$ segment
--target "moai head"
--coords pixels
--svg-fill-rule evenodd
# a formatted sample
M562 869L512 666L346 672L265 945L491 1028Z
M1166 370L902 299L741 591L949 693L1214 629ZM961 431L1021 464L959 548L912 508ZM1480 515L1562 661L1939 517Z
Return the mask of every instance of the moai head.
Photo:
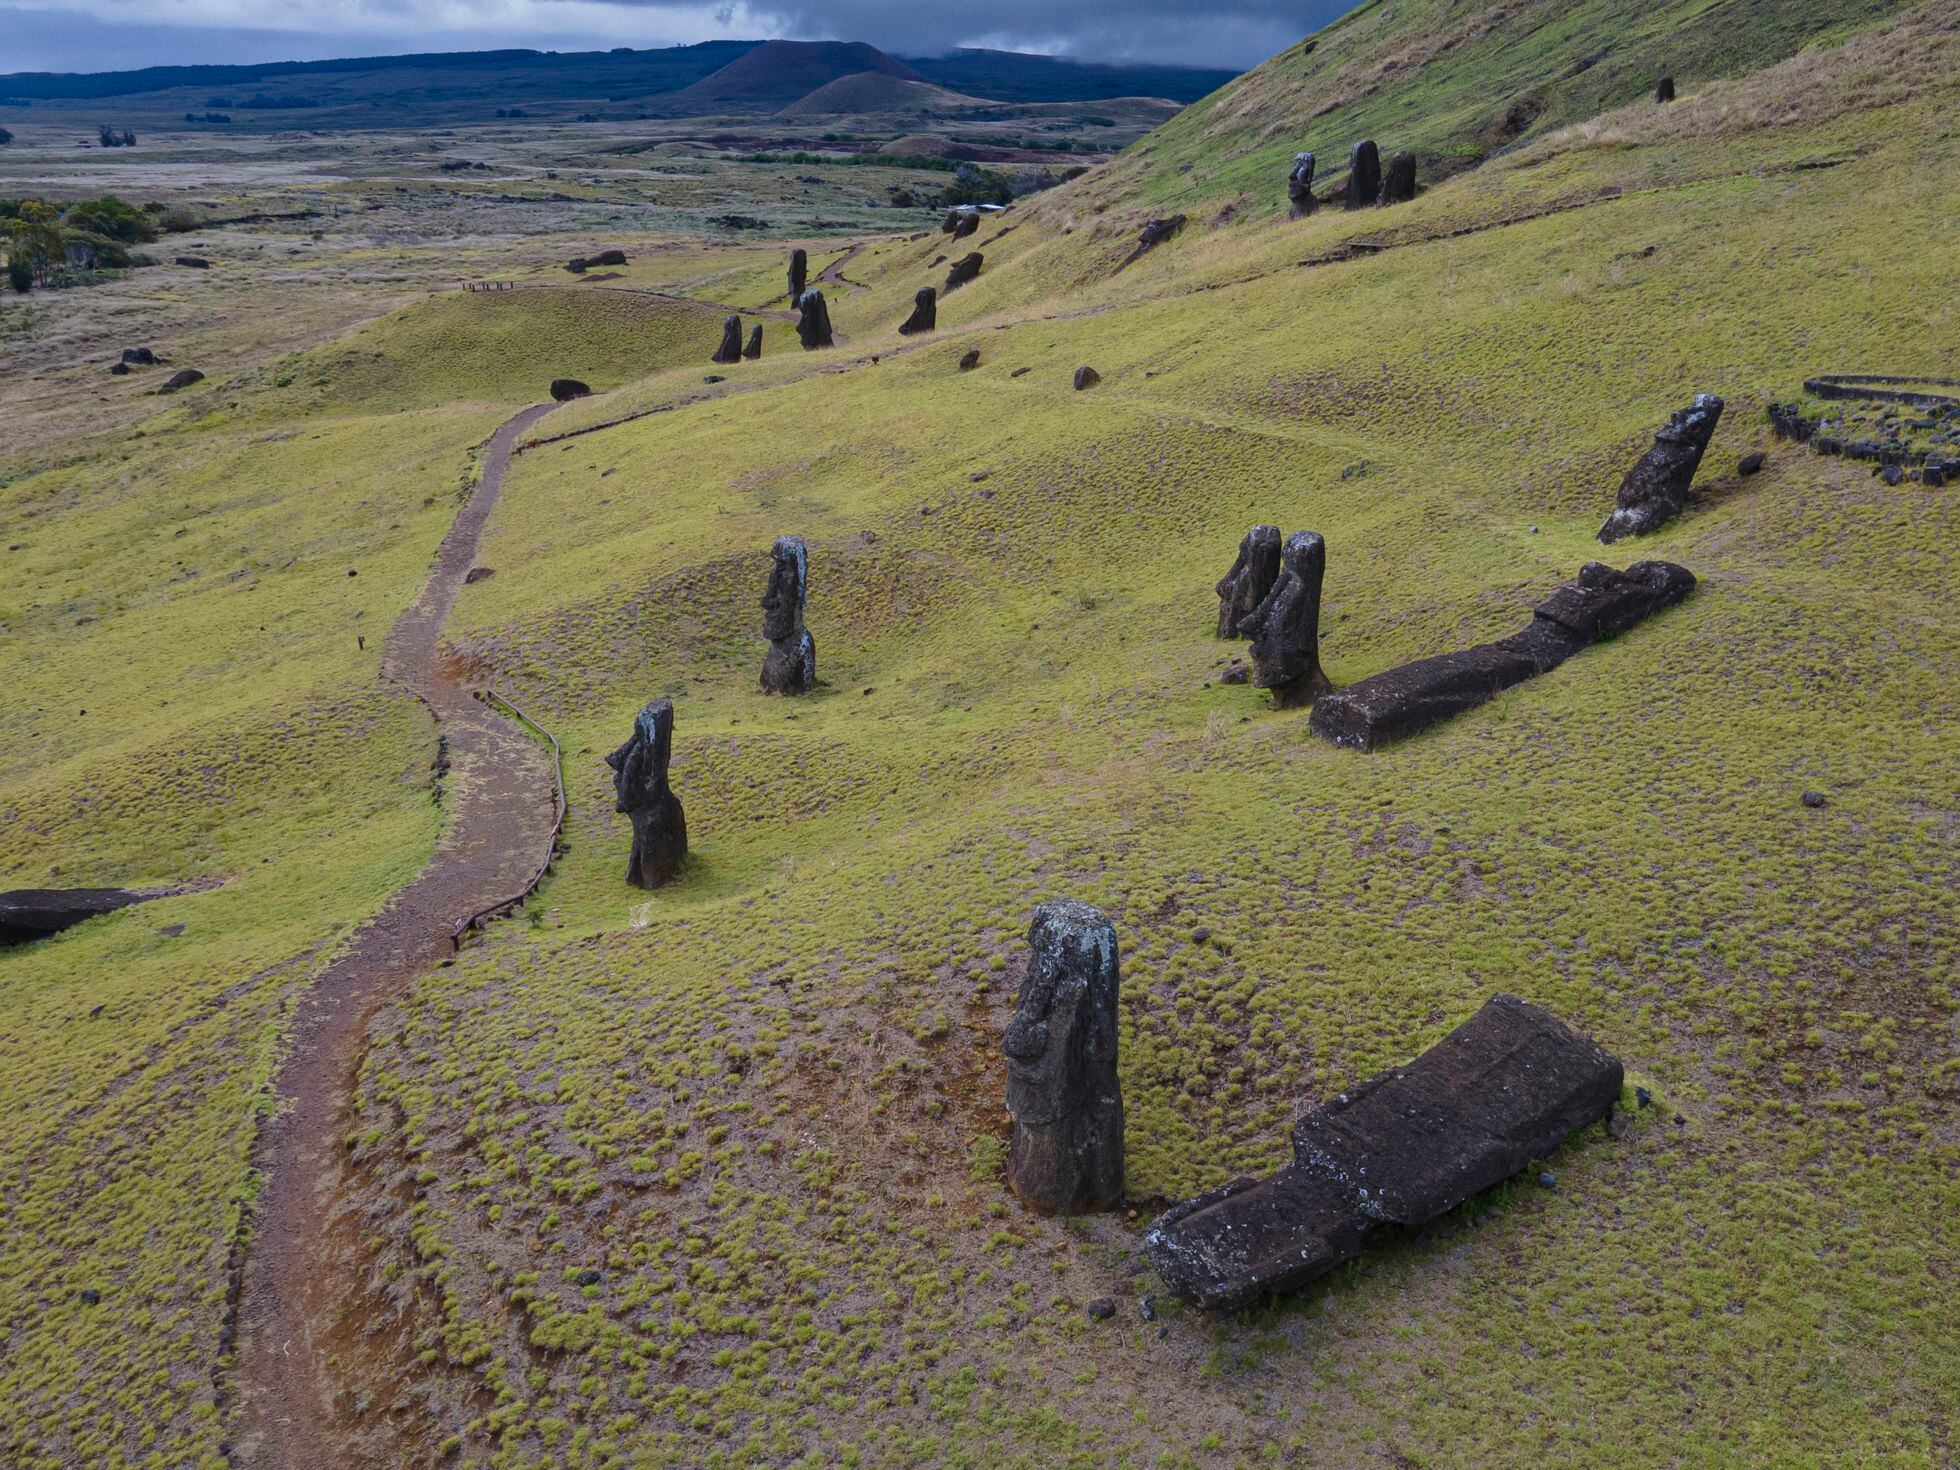
M1415 199L1417 160L1411 151L1397 151L1391 158L1383 177L1378 198L1379 204L1386 205L1406 202Z
M730 314L725 319L722 340L713 358L716 364L731 364L739 360L742 346L742 325L740 315Z
M807 548L801 537L784 536L777 538L772 548L773 565L768 585L761 604L764 613L763 636L772 643L783 643L793 638L802 630L807 591Z
M1277 526L1254 525L1241 541L1237 558L1228 574L1215 585L1220 600L1218 636L1224 638L1239 636L1239 624L1252 613L1264 599L1279 575L1282 559L1282 536Z
M613 770L617 812L630 813L648 808L668 795L668 769L671 751L674 709L671 699L661 699L648 703L639 713L630 739L605 759Z
M1349 209L1373 207L1378 201L1381 182L1381 165L1378 147L1373 140L1365 140L1353 146L1345 202Z
M1280 574L1263 602L1240 625L1240 631L1251 635L1255 685L1272 690L1275 709L1304 705L1331 687L1320 667L1318 652L1318 624L1325 565L1325 542L1317 532L1301 531L1286 539Z
M1296 215L1310 211L1315 203L1312 191L1316 162L1315 155L1309 151L1302 151L1295 156L1287 181L1287 190L1290 203Z
M801 343L806 350L832 346L833 340L826 300L822 291L813 288L804 292L797 300L799 315L797 329Z
M1098 1094L1114 1085L1117 1039L1117 1007L1120 979L1116 936L1113 924L1101 911L1085 903L1067 900L1045 903L1036 910L1028 935L1030 958L1013 1019L1006 1029L1002 1045L1008 1059L1007 1104L1018 1125L1039 1128L1055 1125L1094 1106Z
M807 286L808 274L808 261L806 249L798 248L791 252L787 281L789 290L789 298L792 303L799 301Z
M936 288L928 286L920 288L916 293L914 310L899 329L902 335L934 330L936 326Z
M760 359L762 353L763 325L757 322L752 328L743 354L745 358L752 360Z

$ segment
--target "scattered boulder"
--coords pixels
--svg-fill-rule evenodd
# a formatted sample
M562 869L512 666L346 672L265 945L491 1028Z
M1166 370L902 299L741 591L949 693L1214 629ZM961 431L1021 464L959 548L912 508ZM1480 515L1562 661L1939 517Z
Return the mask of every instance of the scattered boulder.
M911 314L898 329L903 336L936 330L936 310L937 290L929 286L920 288L915 295L915 305Z
M981 271L983 263L983 255L976 251L954 263L949 272L941 294L953 291L977 278Z
M1659 80L1654 93L1654 100L1659 104L1670 103L1676 99L1676 88L1674 79L1670 76L1664 76Z
M815 687L814 642L803 622L807 597L807 548L802 538L782 535L772 544L772 572L761 605L764 614L763 635L771 644L761 671L761 690L766 694L799 695Z
M1723 412L1724 400L1713 394L1697 394L1689 406L1674 412L1645 455L1627 472L1617 496L1616 509L1600 529L1597 540L1609 545L1628 535L1649 535L1681 511L1695 474Z
M982 220L978 210L959 211L959 217L951 233L955 242L969 237L976 233Z
M813 350L834 346L832 330L824 293L818 289L809 289L798 298L799 319L796 330L804 350Z
M788 298L792 303L798 303L808 288L808 260L807 251L802 248L795 248L791 253L787 272Z
M1289 172L1287 183L1290 217L1296 219L1312 214L1319 206L1313 192L1313 183L1316 164L1315 155L1308 150L1296 154Z
M551 382L549 391L553 400L561 403L589 395L591 391L588 385L578 379L560 378Z
M1693 591L1697 580L1685 569L1667 562L1640 562L1623 572L1592 562L1537 607L1527 628L1500 641L1408 663L1319 698L1309 721L1314 732L1340 746L1372 750L1486 702L1501 691L1558 666L1584 648L1617 635L1660 610L1680 602Z
M961 356L957 365L957 370L961 372L973 371L981 362L981 350L974 347Z
M119 360L109 368L110 375L123 376L128 375L131 371L130 364Z
M1345 207L1352 210L1374 206L1378 202L1381 185L1381 169L1379 151L1373 140L1365 140L1354 145L1351 155L1350 170L1344 197Z
M146 347L123 349L120 360L123 365L131 367L160 365L162 361L152 350Z
M741 358L743 333L740 315L730 314L725 319L722 339L712 358L713 363L720 365L737 363Z
M1241 541L1237 557L1230 570L1215 586L1219 601L1217 636L1221 638L1241 637L1240 626L1264 600L1279 577L1282 559L1282 537L1278 526L1260 524L1252 527Z
M588 264L602 266L622 266L628 264L628 258L623 250L615 248L605 250L589 258Z
M166 394L173 393L203 380L205 376L200 370L185 368L174 374L161 385L157 391Z
M1073 387L1075 391L1082 391L1095 386L1101 381L1099 373L1093 367L1085 365L1077 369L1073 378Z
M1318 626L1325 567L1325 544L1318 532L1296 532L1285 541L1279 572L1260 602L1237 624L1240 634L1252 637L1253 685L1271 691L1274 709L1288 709L1310 704L1333 687L1321 668L1318 651Z
M1415 199L1417 158L1411 151L1397 151L1391 158L1381 183L1377 204L1385 206L1407 202Z
M488 579L494 575L494 569L483 566L476 566L469 569L465 576L465 585L473 585Z
M589 263L584 257L573 257L565 263L567 271L574 274L583 274L587 271Z
M1822 793L1812 790L1806 790L1800 794L1800 801L1806 808L1815 809L1821 809L1826 803L1826 799Z
M74 889L22 889L0 893L0 946L23 943L49 936L83 922L159 896L154 893L114 888L82 888Z
M175 264L182 267L200 270L208 270L210 266L209 259L192 255L180 255L175 258Z
M630 739L605 759L614 772L616 810L631 817L633 838L626 879L630 885L645 889L654 889L677 879L687 851L686 825L682 805L669 786L669 768L674 718L673 701L663 698L646 704L637 716Z
M742 354L744 358L751 360L759 360L762 355L763 325L758 323L753 326Z
M1737 471L1740 476L1749 477L1759 473L1766 465L1767 455L1761 451L1756 451L1744 456L1738 463Z
M1008 1070L1005 1101L1013 1120L1007 1179L1020 1200L1038 1213L1070 1215L1119 1206L1123 1197L1123 1110L1117 1069L1119 965L1115 928L1106 915L1088 904L1067 900L1044 903L1036 911L1027 936L1030 954L1014 1015L1002 1037Z
M1154 1268L1174 1294L1200 1307L1227 1311L1252 1305L1269 1294L1297 1289L1361 1252L1370 1233L1381 1226L1419 1227L1548 1154L1572 1133L1609 1116L1623 1085L1622 1063L1547 1011L1502 993L1412 1063L1383 1072L1305 1114L1292 1131L1293 1162L1264 1180L1239 1179L1170 1209L1149 1227L1145 1244Z

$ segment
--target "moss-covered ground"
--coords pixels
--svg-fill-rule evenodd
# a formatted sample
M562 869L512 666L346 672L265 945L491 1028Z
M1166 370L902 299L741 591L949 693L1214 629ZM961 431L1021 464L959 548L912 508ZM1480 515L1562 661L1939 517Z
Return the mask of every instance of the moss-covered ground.
M857 254L830 301L848 348L721 369L618 346L605 315L561 325L604 393L558 410L515 464L449 629L456 664L550 725L568 756L568 852L534 904L420 982L378 1023L350 1148L371 1193L372 1291L421 1282L416 1393L352 1406L395 1421L402 1462L510 1466L1947 1464L1952 1458L1960 1005L1955 497L1772 442L1762 410L1820 371L1959 375L1948 204L1960 166L1954 68L1887 63L1949 54L1948 4L1758 77L1706 84L1659 123L1634 110L1532 143L1389 214L1284 221L1277 186L1112 275L1128 239L1057 198L984 244L988 265L923 340L893 330L948 241L889 239ZM482 436L552 368L519 331L511 376L470 376L433 348L479 307L458 297L305 354L333 383L274 368L204 408L180 403L111 453L7 487L6 634L6 881L222 882L0 958L0 1085L18 1121L0 1136L0 1445L21 1465L192 1463L217 1451L223 1261L282 1012L324 952L424 859L436 834L423 716L374 690L375 629L412 595ZM1629 1068L1624 1127L1588 1130L1546 1162L1557 1185L1507 1184L1270 1309L1217 1321L1176 1310L1143 1263L1140 1229L1160 1203L1279 1160L1300 1109L1430 1044L1502 989L1589 1030ZM1695 390L1730 404L1685 516L1605 560L1674 559L1701 578L1688 603L1415 741L1370 755L1332 751L1255 689L1221 683L1211 587L1253 520L1322 531L1330 549L1322 653L1337 682L1512 629L1587 558L1624 467ZM1062 895L1103 904L1123 935L1122 1061L1132 1213L1063 1223L1029 1217L1003 1191L999 1041L1033 904ZM680 886L632 891L603 757L654 696L677 701L674 773L694 851ZM791 703L755 691L769 541L786 531L809 539L820 690ZM781 272L776 249L711 263L703 300L761 306ZM1309 268L1355 237L1394 248Z

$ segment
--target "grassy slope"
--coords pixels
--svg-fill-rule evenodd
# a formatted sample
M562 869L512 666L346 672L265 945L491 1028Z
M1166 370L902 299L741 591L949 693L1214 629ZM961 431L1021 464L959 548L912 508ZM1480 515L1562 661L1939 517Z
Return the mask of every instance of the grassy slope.
M1952 85L1930 61L1862 115L1797 97L1817 80L1799 65L1780 75L1786 125L1760 130L1721 88L1661 129L1631 116L1444 188L1385 224L1406 233L1631 180L1649 191L1532 223L1305 273L1284 263L1357 227L1253 220L1089 284L1094 245L1025 227L989 252L989 275L948 301L941 338L870 365L937 243L894 244L848 270L872 287L836 304L852 354L745 365L709 400L527 455L485 553L522 571L469 590L456 615L457 648L555 725L572 759L572 855L534 919L418 985L367 1068L367 1163L415 1189L387 1268L424 1271L448 1304L428 1361L492 1393L444 1419L472 1462L1246 1465L1270 1460L1597 1463L1935 1463L1952 1452L1944 1220L1954 1172L1955 1011L1952 495L1884 487L1857 468L1782 449L1760 479L1736 480L1735 459L1766 442L1762 405L1832 363L1951 375L1953 250L1934 223L1956 164ZM1620 1141L1593 1134L1560 1152L1556 1193L1506 1188L1276 1309L1234 1322L1140 1321L1135 1299L1153 1288L1126 1221L1032 1221L1000 1197L997 1041L1031 904L1062 892L1108 905L1124 936L1129 1176L1141 1208L1277 1161L1298 1108L1428 1044L1499 988L1530 995L1596 1033L1660 1099ZM1732 401L1691 515L1625 555L1678 558L1703 578L1688 606L1416 742L1370 758L1329 751L1251 690L1216 685L1209 587L1251 519L1322 529L1331 545L1325 657L1337 681L1515 626L1534 597L1587 559L1618 474L1667 410L1700 388ZM686 885L649 898L619 884L627 838L598 763L643 699L679 701L676 771L697 853ZM822 694L791 706L755 695L755 607L771 535L808 535ZM675 373L569 411L586 423L699 393ZM1854 143L1857 166L1787 171ZM1080 361L1105 374L1093 395L1066 391ZM1090 1327L1079 1306L1104 1294L1122 1311Z

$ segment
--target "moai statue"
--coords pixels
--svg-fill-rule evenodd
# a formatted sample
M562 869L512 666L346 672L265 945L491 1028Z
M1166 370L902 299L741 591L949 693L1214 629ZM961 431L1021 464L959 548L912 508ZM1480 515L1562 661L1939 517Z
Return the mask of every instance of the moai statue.
M937 290L931 287L921 287L916 294L913 312L899 328L900 333L906 335L933 331L936 327L936 310Z
M1325 566L1325 542L1317 532L1296 532L1286 540L1279 576L1263 600L1239 625L1239 632L1252 636L1253 684L1271 691L1275 710L1306 706L1333 687L1319 664L1318 625Z
M742 325L739 315L732 314L726 317L721 342L712 359L715 364L733 364L740 360L742 344Z
M793 304L799 303L808 286L808 258L806 249L799 248L792 250L788 270L788 300Z
M630 815L634 835L627 873L628 883L648 890L676 880L688 847L682 804L670 789L668 774L674 716L673 701L664 698L647 704L637 717L631 738L605 759L614 772L617 811Z
M967 255L955 263L950 270L943 288L943 293L948 293L976 279L982 270L983 256L979 251Z
M1353 146L1345 197L1345 207L1350 210L1374 206L1378 202L1381 184L1381 165L1377 145L1371 140L1365 140Z
M1674 80L1672 76L1664 76L1657 84L1654 94L1655 101L1660 104L1670 103L1676 99L1676 89Z
M779 536L772 547L773 565L768 586L761 603L764 615L763 635L771 644L761 672L761 691L771 694L803 694L815 686L814 641L803 624L807 592L807 548L801 537Z
M981 216L978 210L961 210L959 219L951 233L955 242L976 234L981 222Z
M1253 526L1241 542L1236 560L1227 575L1215 585L1219 597L1218 636L1225 639L1241 636L1240 625L1264 600L1279 577L1282 557L1282 536L1277 526L1261 524Z
M797 329L804 350L832 347L833 343L832 331L825 298L821 290L809 289L798 298L799 318Z
M1115 927L1099 909L1076 901L1053 901L1037 908L1028 935L1030 958L1013 1017L1002 1042L1008 1060L1007 1105L1013 1120L1008 1169L1010 1186L1031 1209L1043 1214L1071 1215L1120 1206L1124 1197L1123 1112L1117 1068L1119 967Z
M953 234L960 224L962 217L966 212L957 206L949 207L942 221L941 232L947 234Z
M1384 206L1408 202L1414 199L1416 192L1416 156L1407 150L1393 154L1383 177L1377 202Z
M1674 411L1666 425L1656 434L1654 444L1626 474L1616 499L1616 508L1599 530L1597 540L1608 545L1627 535L1647 535L1680 513L1699 465L1725 408L1724 400L1715 394L1697 394L1687 407Z
M1287 182L1291 218L1298 219L1315 212L1318 202L1313 193L1313 182L1316 165L1315 155L1308 150L1295 155Z
M762 355L763 325L757 322L753 327L750 333L747 344L742 353L743 357L750 360L759 360Z

